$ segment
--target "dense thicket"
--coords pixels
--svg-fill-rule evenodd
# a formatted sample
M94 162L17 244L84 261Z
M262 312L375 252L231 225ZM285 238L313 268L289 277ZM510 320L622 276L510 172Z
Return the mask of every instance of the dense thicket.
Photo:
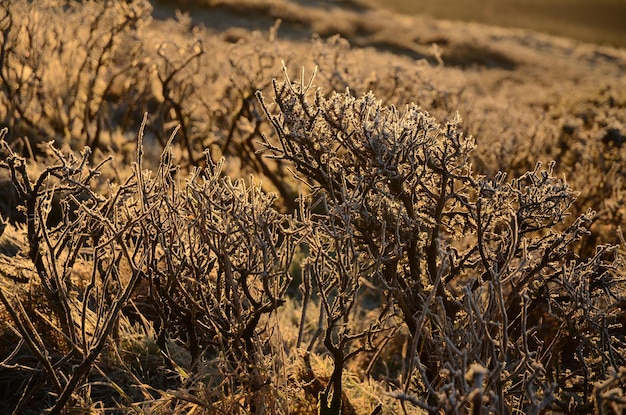
M624 106L608 88L590 98L539 109L525 95L513 103L498 95L487 99L478 95L504 68L459 71L436 51L437 66L384 54L370 50L354 50L340 37L299 42L279 39L274 25L268 35L244 30L214 33L178 13L177 20L152 21L148 2L11 2L0 9L0 100L3 233L0 240L0 355L1 411L19 413L53 412L292 413L513 413L619 413L624 408L626 284L620 228L624 216L622 175ZM290 73L301 67L319 68L318 74ZM506 71L523 64L510 57ZM498 98L505 108L493 112Z

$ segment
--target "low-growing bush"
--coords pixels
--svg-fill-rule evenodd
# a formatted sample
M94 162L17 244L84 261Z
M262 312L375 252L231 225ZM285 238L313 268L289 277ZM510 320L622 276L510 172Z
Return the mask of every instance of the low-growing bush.
M360 290L375 285L381 294L381 311L399 313L411 336L410 361L401 393L429 411L464 412L470 407L477 411L537 413L547 408L568 411L598 410L607 403L593 400L593 385L619 372L624 365L624 337L617 322L624 294L624 265L616 247L599 245L591 258L578 258L570 246L586 234L593 212L571 219L567 213L576 196L566 182L553 176L553 164L543 170L540 165L520 177L508 180L504 172L490 178L475 175L469 162L475 141L459 132L457 119L441 126L425 112L410 104L402 113L393 107L384 107L371 93L357 99L348 93L336 93L326 98L318 91L311 103L309 95L312 81L274 83L276 104L272 109L258 94L277 133L277 144L267 139L266 147L271 156L291 161L310 189L311 220L331 244L310 243L316 266L327 265L314 273L323 304L329 299L325 344L339 368L343 355L337 351L349 338L351 305Z
M77 156L49 148L57 162L32 179L23 160L3 141L2 167L9 170L27 219L28 251L49 316L44 317L5 287L1 299L15 330L36 358L35 372L43 374L53 395L52 413L60 413L69 403L89 402L86 386L91 372L98 369L105 349L120 338L120 322L130 318L154 330L157 344L171 370L181 371L168 346L173 341L186 351L188 371L215 364L201 401L206 410L289 412L287 396L294 388L279 380L289 358L306 344L304 360L310 382L321 382L310 365L310 353L329 353L333 369L322 388L304 388L317 394L320 415L346 413L352 406L342 387L344 373L359 356L370 355L374 361L360 369L372 377L372 366L402 325L409 335L401 381L391 393L400 401L433 412L481 412L601 411L621 402L619 388L604 389L623 378L624 357L623 314L624 291L623 264L616 247L599 246L591 258L580 258L568 247L586 233L591 213L570 220L567 213L576 196L566 183L540 167L509 181L502 172L492 178L477 176L468 163L475 142L458 131L456 119L441 126L425 112L410 104L404 112L380 104L371 93L357 99L346 92L324 97L319 91L310 103L310 82L292 81L274 82L275 106L257 94L277 134L263 143L269 156L291 162L309 192L300 196L300 209L293 215L279 214L272 206L274 196L264 194L258 186L220 176L221 168L207 156L207 166L183 178L178 172L168 143L154 174L143 168L142 129L132 175L123 183L111 185L107 195L94 192L91 184L103 166L89 167L89 148ZM286 351L276 311L285 301L294 253L301 250L301 316L297 341ZM305 331L312 303L317 304L317 329ZM60 220L51 222L52 204L61 206ZM35 321L57 335L39 336ZM16 407L26 406L33 395L23 395ZM177 375L184 384L194 375L182 372Z

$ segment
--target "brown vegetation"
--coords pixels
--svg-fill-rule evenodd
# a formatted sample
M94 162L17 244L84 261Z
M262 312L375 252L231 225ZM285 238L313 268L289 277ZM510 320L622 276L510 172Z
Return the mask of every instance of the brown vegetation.
M0 259L0 413L55 413L314 413L318 414L465 413L620 413L624 410L626 285L623 240L626 109L625 52L522 32L397 16L375 10L282 1L218 1L190 16L159 2L155 11L147 1L29 2L20 0L0 5L0 171L2 175Z

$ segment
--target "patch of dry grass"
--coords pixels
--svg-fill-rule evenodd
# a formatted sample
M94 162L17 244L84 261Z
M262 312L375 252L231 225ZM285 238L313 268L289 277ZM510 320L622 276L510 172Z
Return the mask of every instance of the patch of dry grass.
M491 25L529 29L588 42L622 47L626 46L625 39L626 33L621 16L626 15L626 5L618 0L606 0L591 2L583 0L561 0L539 1L520 0L512 1L480 0L449 0L434 2L426 1L364 0L363 3L373 6L386 8L405 14L426 14L435 18L476 22Z

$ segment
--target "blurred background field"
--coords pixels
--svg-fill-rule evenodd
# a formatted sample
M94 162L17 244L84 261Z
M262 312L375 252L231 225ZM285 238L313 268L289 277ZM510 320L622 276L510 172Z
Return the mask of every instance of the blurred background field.
M363 0L366 4L385 8L405 14L425 14L437 18L477 22L493 25L529 29L588 42L626 47L626 1L622 0L461 0L441 0L437 1L419 0Z
M319 8L354 9L363 11L369 9L383 9L402 14L477 23L512 28L527 29L595 44L626 47L626 0L547 0L440 0L436 1L424 0L297 0L284 1L276 0L270 2L260 1L247 1L231 2L219 0L166 0L157 2L163 5L168 4L183 8L202 6L214 7L227 3L264 5L265 9L278 8L283 3L290 3L294 6L301 6Z

